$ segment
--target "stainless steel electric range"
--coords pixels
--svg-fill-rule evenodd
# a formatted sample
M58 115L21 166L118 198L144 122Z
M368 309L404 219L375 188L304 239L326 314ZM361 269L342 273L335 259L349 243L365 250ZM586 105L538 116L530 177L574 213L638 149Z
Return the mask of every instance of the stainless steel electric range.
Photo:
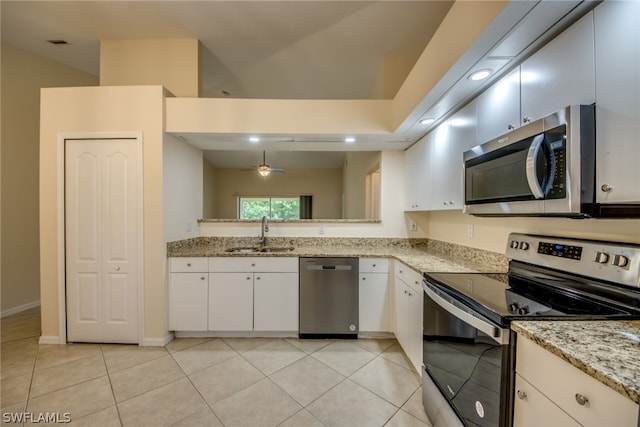
M519 319L577 320L640 319L640 245L623 244L520 234L510 234L506 252L510 260L508 274L476 273L430 273L424 275L423 375L423 403L427 414L435 427L450 426L512 426L515 353L515 334L509 330L511 321Z

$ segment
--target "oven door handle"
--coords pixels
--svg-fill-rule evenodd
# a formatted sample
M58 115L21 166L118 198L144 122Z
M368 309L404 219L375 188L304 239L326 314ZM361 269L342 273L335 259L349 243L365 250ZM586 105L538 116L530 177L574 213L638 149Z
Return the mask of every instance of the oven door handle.
M509 334L507 329L502 329L466 312L443 298L425 284L423 284L424 291L431 299L446 311L457 318L484 333L490 337L500 345L505 345L509 343Z

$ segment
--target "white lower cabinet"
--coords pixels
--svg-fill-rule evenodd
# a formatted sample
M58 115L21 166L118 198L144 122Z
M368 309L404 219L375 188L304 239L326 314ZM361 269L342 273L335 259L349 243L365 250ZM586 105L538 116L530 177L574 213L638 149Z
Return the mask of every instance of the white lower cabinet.
M236 257L211 257L209 261L209 284L208 327L210 331L229 331L294 332L298 331L298 257Z
M514 402L514 426L575 426L595 427L599 426L638 427L639 405L626 397L526 338L520 335L517 338L516 365L516 381Z
M208 326L207 321L208 287L209 289L207 258L170 258L169 310L169 330L207 331Z
M422 332L423 318L423 305L422 276L397 260L394 267L394 297L395 319L395 334L397 339L417 373L421 373L423 336Z
M240 272L224 273L213 272L209 274L208 329L214 331L253 331L253 290L254 284L253 277L253 273L244 273Z
M272 331L276 332L287 331L298 331L299 327L299 314L298 310L299 304L299 294L298 273L254 273L254 323L253 327L255 331Z
M388 272L389 260L385 258L361 258L359 264L359 332L390 332L390 299L388 281Z

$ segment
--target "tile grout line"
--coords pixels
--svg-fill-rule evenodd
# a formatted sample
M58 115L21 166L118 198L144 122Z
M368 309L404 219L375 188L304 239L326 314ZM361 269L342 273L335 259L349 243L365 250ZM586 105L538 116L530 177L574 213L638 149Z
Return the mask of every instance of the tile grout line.
M103 347L104 346L100 345L100 353L102 357L103 362L105 366L105 369L112 395L114 403L120 424L120 426L124 426L124 424L121 416L120 411L113 387L110 374L109 371L104 354Z

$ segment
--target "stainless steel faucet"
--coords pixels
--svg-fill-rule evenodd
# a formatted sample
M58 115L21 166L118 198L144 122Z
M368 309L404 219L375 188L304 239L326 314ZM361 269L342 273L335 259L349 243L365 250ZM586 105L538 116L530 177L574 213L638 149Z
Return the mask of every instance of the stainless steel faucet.
M263 216L262 219L261 230L261 234L259 238L259 243L261 247L264 247L266 243L266 238L265 233L269 231L268 221L267 216Z

